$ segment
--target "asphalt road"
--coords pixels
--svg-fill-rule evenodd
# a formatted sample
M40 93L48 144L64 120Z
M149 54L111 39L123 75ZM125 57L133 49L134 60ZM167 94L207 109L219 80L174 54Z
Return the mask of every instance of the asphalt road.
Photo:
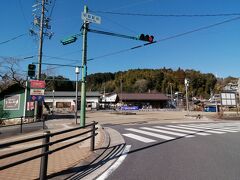
M222 124L218 124L214 123L209 125L206 123L200 125L206 129L200 129L196 135L196 128L191 127L194 124L173 124L178 127L171 127L167 125L174 125L172 124L155 124L125 125L116 125L111 127L120 132L125 139L127 145L132 145L129 153L123 162L107 179L142 180L192 180L240 180L240 128L239 123L234 123ZM145 128L150 128L164 130L169 132L187 134L184 136L163 133L147 129ZM151 133L155 133L155 135L150 134L146 135L146 131ZM156 134L165 139L157 138ZM183 127L178 125L186 125L190 127ZM155 126L160 126L160 128L156 128ZM191 133L185 133L189 130Z

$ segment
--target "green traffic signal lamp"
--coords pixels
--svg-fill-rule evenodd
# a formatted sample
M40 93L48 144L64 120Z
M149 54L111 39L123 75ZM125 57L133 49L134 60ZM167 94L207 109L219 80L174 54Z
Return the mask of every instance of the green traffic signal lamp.
M35 75L36 65L32 64L29 64L28 67L28 76L30 77L34 77Z
M78 37L72 36L66 39L62 40L61 39L61 43L64 45L66 45L74 42L78 39L76 38Z

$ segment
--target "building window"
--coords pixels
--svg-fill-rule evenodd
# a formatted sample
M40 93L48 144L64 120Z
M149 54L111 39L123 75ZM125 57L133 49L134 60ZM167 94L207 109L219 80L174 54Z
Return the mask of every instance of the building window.
M70 108L71 106L71 102L56 102L56 108Z

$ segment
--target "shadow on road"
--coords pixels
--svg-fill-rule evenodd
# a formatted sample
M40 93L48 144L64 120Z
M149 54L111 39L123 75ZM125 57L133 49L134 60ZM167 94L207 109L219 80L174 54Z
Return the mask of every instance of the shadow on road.
M84 163L58 173L52 174L48 176L48 179L60 179L60 178L65 176L65 178L63 179L76 180L81 179L85 177L95 171L102 167L105 164L111 160L115 159L121 156L121 154L125 146L125 144L120 144L115 146L109 147L107 147L96 149L96 151L101 150L103 150L102 154L97 156L94 160L90 161L91 162L85 161Z

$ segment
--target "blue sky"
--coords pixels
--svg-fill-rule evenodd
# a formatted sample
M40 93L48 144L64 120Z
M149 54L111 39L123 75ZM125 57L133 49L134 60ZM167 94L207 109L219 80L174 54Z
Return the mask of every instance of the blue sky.
M80 36L75 43L64 46L59 41L71 35L80 33L80 28L82 24L81 15L84 5L88 6L91 13L102 17L102 24L90 24L90 28L133 36L137 36L142 33L154 35L154 40L158 40L227 20L239 16L193 17L157 17L127 16L101 13L92 11L102 11L126 13L157 14L211 14L234 13L240 13L240 0L168 0L123 0L119 1L107 0L52 0L55 4L51 18L51 31L55 33L51 40L44 38L43 53L43 63L55 63L62 64L81 65L82 41ZM212 73L220 77L225 77L229 76L240 77L240 73L239 69L240 63L239 59L240 55L240 19L231 22L176 38L154 44L144 47L110 56L95 59L88 62L88 74L99 72L109 72L124 71L129 69L142 68L152 68L156 69L165 67L175 69L179 67L185 69L193 69L198 70L204 73ZM0 8L1 31L0 36L0 43L22 34L27 34L7 43L0 44L0 57L14 57L20 59L20 64L22 72L27 71L27 64L37 61L37 57L23 60L24 57L32 56L36 56L38 51L38 41L32 36L28 34L29 29L32 28L33 15L32 14L32 5L37 1L33 0L2 0ZM88 59L97 57L127 49L144 44L144 42L134 40L102 35L98 34L88 33ZM71 79L75 79L74 68L69 68L60 67L48 71L49 75L63 75ZM48 67L44 64L42 67L43 71ZM50 58L46 56L58 57L60 58Z

